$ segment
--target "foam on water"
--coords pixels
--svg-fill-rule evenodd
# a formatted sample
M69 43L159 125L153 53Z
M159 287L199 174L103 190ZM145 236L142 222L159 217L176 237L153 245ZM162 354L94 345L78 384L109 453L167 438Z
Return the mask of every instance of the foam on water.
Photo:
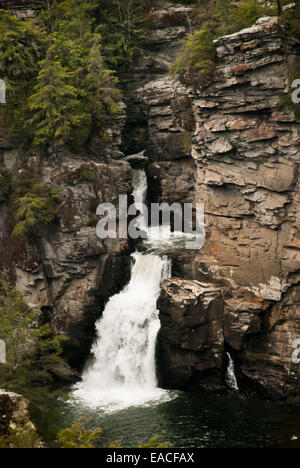
M83 374L82 381L77 387L75 395L89 404L112 407L125 407L131 404L139 404L165 396L165 392L157 388L155 364L155 349L157 335L160 327L159 314L156 304L160 291L161 281L171 275L171 264L169 258L152 255L143 255L136 252L133 256L134 262L130 283L122 292L112 297L105 308L102 318L97 322L97 339L92 350L94 362Z
M160 327L159 314L156 303L160 293L162 281L171 276L171 261L166 256L156 255L149 252L143 253L136 252L132 255L133 263L130 283L120 293L112 297L107 304L101 318L96 324L97 332L97 338L92 349L93 362L83 373L82 380L76 387L74 391L75 398L84 402L90 406L99 407L106 411L120 410L130 406L153 404L164 401L172 397L173 393L158 388L157 384L155 362L155 351L157 336ZM135 188L133 194L136 203L145 203L147 185L146 174L142 171L138 171L134 173ZM145 216L140 221L140 228L145 228Z

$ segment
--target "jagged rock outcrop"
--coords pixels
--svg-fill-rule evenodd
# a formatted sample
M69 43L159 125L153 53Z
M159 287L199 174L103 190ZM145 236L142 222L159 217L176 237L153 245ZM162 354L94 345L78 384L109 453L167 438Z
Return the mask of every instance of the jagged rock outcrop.
M291 113L279 107L279 98L286 90L288 75L300 51L300 45L287 37L276 18L262 18L251 28L216 40L218 62L215 73L208 84L201 89L180 84L171 79L168 72L178 45L176 39L189 30L188 11L177 20L176 7L165 4L165 8L155 11L153 37L159 37L159 64L151 57L157 53L155 46L149 42L151 72L146 64L137 63L129 89L130 102L128 124L136 135L143 135L132 144L141 149L142 141L150 162L148 169L151 201L180 202L191 201L205 204L206 240L200 252L188 252L174 260L173 274L179 278L164 283L159 303L162 325L159 340L159 371L162 382L167 386L177 385L181 387L197 380L203 386L218 388L224 378L227 349L233 354L241 386L255 391L264 397L297 399L300 392L300 367L292 361L293 343L300 336L299 273L300 268L299 167L299 137L300 125ZM216 338L219 351L218 358L207 358L208 341L199 351L186 349L186 334L179 332L190 316L185 304L186 292L181 282L195 286L193 300L201 302L201 292L197 293L199 282L222 290L222 331ZM193 313L195 336L203 331L200 312L198 325ZM213 375L205 370L214 369ZM201 362L204 369L201 376Z
M223 331L223 301L221 291L212 284L190 281L177 278L173 278L163 283L163 290L158 302L158 306L160 310L161 329L159 345L160 366L159 379L161 385L171 388L184 388L187 382L207 390L221 389L224 338Z
M38 157L27 157L15 150L3 151L0 157L4 166L9 166L13 174L22 171L26 174L34 175L42 182L49 183L57 190L59 197L57 212L57 221L50 226L42 227L36 230L35 237L25 242L11 237L11 212L4 202L1 207L2 219L0 230L1 244L0 255L1 267L10 270L30 306L42 310L44 319L50 320L55 331L66 334L70 339L67 345L69 357L72 364L77 365L83 362L90 347L95 321L99 316L107 299L124 285L129 277L130 262L129 258L130 248L127 241L115 239L101 240L96 236L96 207L103 202L110 202L117 206L120 193L126 194L131 192L131 167L126 161L101 162L89 154L85 158L64 154L46 160Z
M35 427L31 421L29 415L27 408L28 406L28 402L25 398L20 395L0 389L0 436L4 436L8 435L11 430L13 433L20 436L28 431L35 431Z
M180 47L180 42L191 29L191 19L192 7L188 5L175 5L171 2L161 1L152 9L150 14L151 28L146 45L135 54L133 66L129 73L121 76L127 107L127 119L123 136L123 148L126 153L131 154L144 150L150 162L147 169L149 180L149 198L153 201L167 201L192 202L195 177L195 165L191 155L191 143L192 135L195 125L191 102L186 89L179 83L175 83L168 74Z
M300 245L298 241L300 223L299 212L299 163L300 147L299 143L300 125L290 112L280 109L278 105L280 95L285 92L289 72L300 53L300 44L287 39L276 18L262 18L251 28L215 41L219 62L213 81L201 91L195 93L193 108L197 127L193 137L192 154L197 166L195 200L205 204L207 231L206 241L202 250L194 257L199 269L192 274L195 279L217 282L227 287L230 295L225 298L224 317L224 341L236 352L235 356L241 379L252 385L261 395L277 398L300 395L300 367L292 361L293 343L300 334L299 293Z
M291 113L279 107L279 96L286 91L288 75L300 51L300 45L288 37L275 18L262 18L251 28L216 40L218 63L209 83L202 88L180 84L170 77L169 70L180 48L180 41L191 29L191 6L162 1L151 12L152 26L146 46L136 53L131 71L120 76L127 107L126 124L122 115L112 126L110 144L105 146L96 135L93 140L93 152L84 159L62 154L42 163L32 155L27 155L26 170L36 171L41 180L50 181L58 188L62 201L58 224L40 234L38 244L18 247L9 238L10 214L6 205L1 203L1 236L5 246L2 257L6 264L14 265L18 283L30 302L49 316L57 331L66 332L72 339L70 344L73 356L82 352L82 342L87 350L94 321L104 303L128 278L129 249L125 242L101 243L89 221L91 201L115 201L119 193L130 193L130 167L123 157L143 152L149 183L149 201L204 203L207 236L200 252L189 251L175 258L173 264L173 278L163 283L159 304L162 324L158 346L158 362L160 381L167 387L185 387L192 385L211 390L224 387L226 368L226 351L230 351L235 361L240 388L254 391L264 397L297 401L300 394L300 366L292 361L293 344L300 335L300 213L299 144L300 125ZM18 153L10 144L5 127L0 121L0 150L2 163L16 171L23 170Z

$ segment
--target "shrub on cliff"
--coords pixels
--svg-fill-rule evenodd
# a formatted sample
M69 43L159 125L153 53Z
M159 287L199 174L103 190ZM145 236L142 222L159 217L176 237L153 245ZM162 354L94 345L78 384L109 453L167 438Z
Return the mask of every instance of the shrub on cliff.
M12 194L13 204L13 208L16 220L16 224L12 233L13 237L23 236L28 234L31 230L39 225L47 225L55 219L56 211L56 206L59 198L57 192L49 186L35 183L34 181L29 179L29 188L23 193L20 189Z
M216 51L213 45L213 35L211 31L203 28L203 29L196 31L192 34L189 34L185 43L184 51L175 62L172 70L173 74L181 77L185 74L193 72L193 74L197 74L200 81L206 81L211 75L214 69L215 65Z
M299 40L300 40L300 4L298 0L297 2L293 4L293 7L286 8L283 12L281 17L281 21L287 25L289 33L291 36Z
M57 380L67 378L67 368L61 357L63 337L57 337L52 334L48 324L43 325L39 324L40 316L37 310L31 310L24 300L21 294L3 274L0 278L0 338L6 342L6 364L0 364L0 387L21 394L30 401L34 408L40 411L46 410L51 400L56 401L57 395L53 390L53 386Z
M31 92L34 83L35 77L39 69L39 62L43 57L45 49L47 46L47 37L44 29L34 21L29 19L21 21L11 16L4 10L0 10L0 76L5 79L7 91L7 100L5 116L7 125L9 129L11 137L16 144L27 142L30 137L26 128L26 124L28 113L27 99Z
M147 14L152 3L152 0L102 0L99 22L97 26L97 30L101 35L103 39L104 50L104 54L111 66L116 69L120 67L129 65L133 57L135 50L145 41L150 25Z
M196 81L201 84L205 84L214 71L216 55L216 51L212 41L224 35L231 34L245 28L252 26L259 17L267 15L277 15L276 1L273 7L265 7L263 3L259 0L241 0L235 4L228 0L198 0L196 10L198 17L196 29L193 33L188 35L187 39L184 44L183 51L176 60L171 73L183 81L191 82Z
M43 444L34 427L27 427L23 428L22 427L15 429L10 429L7 435L0 435L0 449L13 449L22 448L20 449L44 448Z

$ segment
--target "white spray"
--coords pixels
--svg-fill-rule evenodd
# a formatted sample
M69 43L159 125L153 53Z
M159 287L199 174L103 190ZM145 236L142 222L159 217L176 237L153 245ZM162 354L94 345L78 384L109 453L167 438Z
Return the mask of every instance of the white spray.
M123 291L111 298L106 306L102 318L96 323L97 333L97 339L92 349L94 360L92 365L83 374L82 381L77 387L74 393L76 397L93 406L99 406L107 410L113 410L132 405L142 404L168 397L168 392L157 388L157 384L155 364L155 351L157 336L160 327L159 314L156 303L160 293L162 280L171 276L171 262L168 257L150 254L144 254L136 252L132 255L134 262L130 281ZM136 203L145 203L147 184L145 173L137 170L134 175L135 188L133 194ZM144 225L142 220L139 227Z

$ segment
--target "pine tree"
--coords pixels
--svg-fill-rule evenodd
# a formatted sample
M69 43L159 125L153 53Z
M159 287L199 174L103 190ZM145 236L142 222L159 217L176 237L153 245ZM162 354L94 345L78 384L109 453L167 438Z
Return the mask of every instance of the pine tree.
M91 49L89 60L87 66L87 76L84 85L86 89L87 98L89 102L93 116L99 123L107 115L117 113L120 109L121 94L117 87L118 79L114 76L114 72L108 69L104 65L101 53L101 47L99 41L96 40Z
M56 30L63 31L68 38L74 40L86 40L91 32L93 24L95 20L95 14L93 14L98 7L99 9L99 0L65 0L61 2L56 2L56 21L55 26Z
M14 228L12 235L14 237L27 235L32 229L39 225L46 225L50 223L54 220L56 212L56 207L59 197L55 189L53 189L46 185L34 183L28 191L15 199L14 202L15 211L14 213L17 223Z
M30 123L34 129L34 143L38 145L52 146L54 148L62 146L68 141L73 128L79 126L84 117L80 109L80 103L78 99L78 90L70 84L72 74L65 69L61 64L55 52L55 47L53 46L48 49L46 58L41 63L41 69L37 78L37 84L34 88L35 92L29 99L29 107L33 115Z
M63 337L53 337L49 325L39 325L39 312L36 310L31 310L24 300L23 296L11 283L4 274L0 278L0 339L4 340L6 344L6 364L0 365L0 387L13 391L19 392L23 394L31 400L33 395L34 388L38 388L38 392L40 392L40 384L51 384L57 368L62 368L63 362L60 356L61 352L61 345L65 338Z
M38 70L38 63L41 59L44 53L45 47L47 41L45 31L31 19L21 21L9 15L6 11L0 10L0 71L6 78L15 82L17 78L23 80L27 77L32 78Z

